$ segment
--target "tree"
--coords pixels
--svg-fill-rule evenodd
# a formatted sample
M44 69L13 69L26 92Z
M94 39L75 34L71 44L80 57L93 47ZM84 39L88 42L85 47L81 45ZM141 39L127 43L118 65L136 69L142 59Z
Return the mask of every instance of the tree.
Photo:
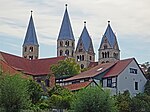
M85 88L76 93L75 97L72 103L72 108L74 112L117 112L117 109L115 105L115 101L110 95L108 91L103 91L101 88L97 87L88 87L90 88Z
M18 112L21 110L19 109L24 109L29 107L30 103L28 91L28 81L27 81L19 76L17 75L12 76L8 75L2 75L0 79L0 107L4 109L7 112Z
M68 90L62 87L57 85L58 86L56 86L49 91L49 98L50 96L49 100L49 104L51 108L56 109L60 109L58 110L65 109L69 109L70 107L70 106L72 99L73 94Z
M150 96L149 96L145 94L142 93L138 94L134 97L132 98L131 105L131 112L150 112Z
M44 94L44 93L41 86L36 82L33 80L29 80L28 87L28 91L30 95L30 98L33 104L35 104L39 102L41 98Z
M145 85L144 93L145 93L150 96L150 80L147 80L146 84Z
M119 112L129 112L132 110L130 108L131 100L129 91L125 91L124 93L120 94L119 94L115 96L117 101L117 106L119 110Z
M57 79L58 78L70 76L73 76L79 74L80 72L80 66L76 63L74 59L70 58L65 59L67 60L62 60L57 63L59 64L53 65L52 65L50 69L51 69L51 70Z

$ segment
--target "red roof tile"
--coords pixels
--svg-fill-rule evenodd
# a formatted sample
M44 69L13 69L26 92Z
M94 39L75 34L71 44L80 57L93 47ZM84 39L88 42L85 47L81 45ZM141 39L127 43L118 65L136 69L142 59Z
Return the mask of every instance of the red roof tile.
M72 91L81 89L86 87L91 84L92 81L88 81L86 82L77 83L73 84L66 85L63 87Z
M67 57L61 56L63 57L58 57L50 58L40 59L30 60L17 56L2 52L0 52L1 57L2 55L2 60L10 66L14 68L15 70L24 72L25 74L34 75L34 76L39 75L46 75L50 73L50 66L54 64L57 64L58 61L63 60Z
M67 79L64 81L69 81L78 79L87 78L93 77L105 71L114 65L116 63L102 63L104 64L100 64L92 68L91 69L81 73L77 75Z
M134 60L134 58L130 58L130 59L121 60L116 63L115 66L110 69L110 71L105 74L103 78L109 77L118 76L129 64L130 63Z

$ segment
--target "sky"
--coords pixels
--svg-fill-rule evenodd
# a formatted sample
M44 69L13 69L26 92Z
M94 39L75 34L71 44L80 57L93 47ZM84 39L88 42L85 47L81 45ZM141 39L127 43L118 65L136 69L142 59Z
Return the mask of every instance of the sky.
M84 21L88 22L87 23L87 28L91 37L93 41L94 48L96 55L96 62L98 58L98 51L102 37L106 29L108 22L106 21L111 21L111 26L115 34L116 34L119 45L121 52L121 59L132 58L136 58L139 63L150 62L150 10L149 3L150 5L150 0L0 0L0 51L6 52L12 54L19 56L22 56L22 46L25 36L31 12L33 9L33 14L34 24L36 28L36 32L40 46L40 58L44 58L55 57L57 56L57 39L62 21L65 9L65 4L68 4L68 10L76 44L80 36L84 26Z

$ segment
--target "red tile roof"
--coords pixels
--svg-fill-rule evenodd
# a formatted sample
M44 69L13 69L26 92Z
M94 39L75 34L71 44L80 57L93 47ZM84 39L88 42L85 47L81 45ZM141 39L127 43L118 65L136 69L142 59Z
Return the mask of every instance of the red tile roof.
M103 78L110 77L117 76L130 64L134 59L135 58L131 58L129 59L121 60L116 63L114 67L111 68L109 72L106 73Z
M83 82L72 84L66 85L63 87L72 91L78 90L84 88L88 86L92 83L92 81L86 81L88 82Z
M78 79L87 78L93 77L105 71L114 65L116 63L102 63L104 64L100 64L92 68L91 69L81 73L77 75L67 79L64 81L69 81Z
M0 59L1 57L3 61L13 68L18 71L21 71L25 73L26 74L35 76L40 75L46 75L50 73L50 66L54 64L57 64L58 61L63 60L67 57L61 56L63 57L58 57L50 58L40 59L30 60L17 56L2 52L0 52L0 56L1 54Z

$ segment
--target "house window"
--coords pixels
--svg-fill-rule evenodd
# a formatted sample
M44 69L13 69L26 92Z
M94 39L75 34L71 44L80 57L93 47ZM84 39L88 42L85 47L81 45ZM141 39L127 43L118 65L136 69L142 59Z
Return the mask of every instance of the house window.
M137 74L137 69L133 68L130 68L130 73Z
M135 82L135 90L138 90L138 82Z
M108 78L107 81L107 87L112 87L112 78Z

